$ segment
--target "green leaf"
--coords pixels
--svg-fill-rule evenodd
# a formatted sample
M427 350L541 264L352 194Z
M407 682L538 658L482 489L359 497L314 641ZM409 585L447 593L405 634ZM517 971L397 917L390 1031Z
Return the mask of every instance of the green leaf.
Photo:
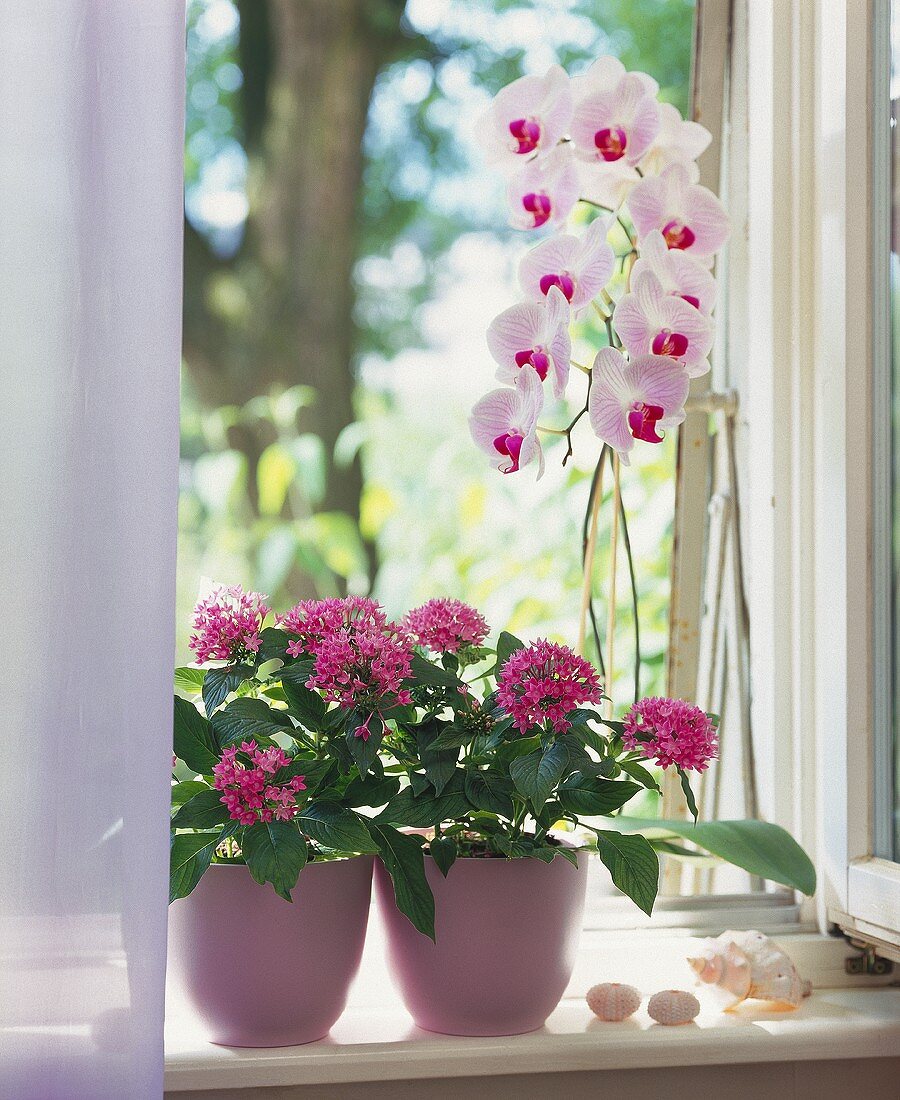
M298 754L291 758L290 762L278 770L272 777L272 782L276 784L282 784L297 776L302 776L305 781L305 793L308 798L318 788L334 766L334 762L328 759L305 757Z
M351 807L363 806L372 807L381 807L387 804L393 796L397 794L400 788L400 780L390 775L379 779L369 775L366 778L356 777L349 784L344 794L344 802Z
M202 688L202 696L207 716L211 718L214 713L225 701L229 694L237 690L240 685L254 676L254 670L252 666L244 664L208 670Z
M411 679L417 683L446 688L452 692L457 693L461 682L457 675L430 661L418 654L413 654L411 661ZM457 701L452 699L451 704Z
M740 820L692 823L684 821L616 817L611 820L611 826L625 833L654 829L663 829L693 843L728 862L762 878L793 888L811 896L816 888L815 868L804 851L789 833L774 824L753 820Z
M212 774L212 769L219 761L219 751L211 725L208 720L201 715L193 703L176 696L174 700L174 717L173 738L174 752L190 769L199 774Z
M516 787L529 801L534 809L539 811L559 782L565 772L568 761L568 753L566 747L558 742L554 742L544 751L539 750L518 758L510 764L510 773Z
M600 858L609 870L614 885L629 897L648 915L652 914L653 905L658 891L659 865L657 854L645 837L638 835L627 835L605 830L595 830Z
M552 850L554 857L559 857L564 859L577 868L578 866L578 855L576 851L564 845L553 846Z
M277 893L287 901L291 901L291 892L307 859L308 849L306 841L299 831L295 822L272 821L267 823L262 822L245 828L241 842L241 851L252 876L258 884L270 882Z
M445 724L443 730L429 745L430 750L438 750L457 749L470 743L474 738L474 734L454 724Z
M346 743L362 777L366 776L375 762L384 734L383 722L378 714L371 714L368 724L369 737L358 736L356 731L364 725L365 718L355 711L347 718L345 730Z
M502 631L499 637L497 647L497 658L495 674L499 674L506 662L513 653L520 649L524 648L525 643L507 631Z
M291 731L293 726L286 712L273 709L264 699L248 698L239 698L234 700L223 709L216 712L212 718L212 726L221 749L238 742L270 738L277 734Z
M628 761L619 759L618 763L620 768L647 789L653 790L659 792L660 788L658 783L650 771L635 761Z
M424 770L437 795L441 794L455 771L459 753L459 748L443 749L435 749L433 745L435 738L435 731L426 726L419 730L417 737L420 760Z
M333 802L317 801L303 807L294 820L308 837L327 848L344 853L366 853L378 851L378 847L373 841L364 819L359 815Z
M273 627L267 627L261 633L261 643L257 655L257 662L263 663L276 658L286 661L292 660L287 653L287 645L293 640L291 635L279 628Z
M585 776L579 771L564 780L557 791L557 798L565 810L576 815L593 816L606 815L620 808L642 789L638 784L630 781L613 781Z
M435 797L429 794L415 796L411 787L406 787L394 796L378 816L377 820L413 828L427 828L467 814L468 806L465 797L456 793L447 794Z
M514 810L512 799L513 783L506 777L489 771L471 770L465 774L465 796L475 808L497 814L502 817L512 818Z
M169 902L188 895L194 888L201 877L209 866L216 847L219 842L221 830L213 832L172 834L170 848L170 883Z
M171 789L171 803L173 810L176 809L185 803L197 793L210 789L206 783L198 780L192 780L175 783Z
M320 732L324 724L326 712L326 703L318 693L311 690L305 684L289 678L282 679L282 688L287 699L289 713L307 729L313 732Z
M181 806L172 819L171 825L176 828L187 828L200 830L207 829L224 824L230 819L229 811L221 801L222 793L218 790L205 787Z
M174 674L174 690L192 696L200 694L207 670L184 666L176 668Z
M435 937L434 923L435 917L434 898L425 876L424 857L418 838L400 832L388 825L378 822L371 822L369 827L385 867L393 882L395 897L398 908L411 922L416 929L434 941Z
M429 844L429 851L438 869L445 878L457 857L457 844L451 837L440 836L432 839Z
M698 810L692 789L691 789L688 777L686 773L681 767L677 767L677 771L680 778L682 790L686 801L687 806L693 818L695 824L698 819Z

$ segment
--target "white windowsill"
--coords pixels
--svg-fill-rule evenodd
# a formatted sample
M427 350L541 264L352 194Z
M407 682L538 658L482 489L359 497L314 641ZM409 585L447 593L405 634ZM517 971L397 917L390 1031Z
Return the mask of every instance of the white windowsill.
M205 1042L199 1024L190 1016L177 990L170 990L167 1036L165 1088L167 1092L314 1085L509 1074L511 1064L519 1074L575 1071L827 1060L900 1055L900 988L820 988L795 1012L771 1012L757 1003L745 1005L733 1013L720 1013L700 990L703 1011L695 1024L670 1029L654 1024L643 1009L623 1025L595 1022L582 997L588 985L605 980L630 981L646 995L665 987L693 989L693 977L684 961L698 940L670 931L663 935L585 932L568 994L542 1030L527 1035L495 1038L467 1038L436 1035L417 1029L399 1001L384 964L379 923L372 920L363 965L346 1011L326 1040L300 1047L257 1050L219 1047ZM787 943L805 975L834 986L846 984L841 961L851 950L840 941L802 935Z

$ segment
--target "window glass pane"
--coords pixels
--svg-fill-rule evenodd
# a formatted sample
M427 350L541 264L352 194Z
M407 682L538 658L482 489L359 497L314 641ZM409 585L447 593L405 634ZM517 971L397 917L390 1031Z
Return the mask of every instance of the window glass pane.
M877 855L900 859L900 444L900 305L900 168L897 126L900 104L900 0L891 2L890 83L890 207L890 325L891 423L889 427L891 516L890 523L893 563L891 589L892 635L892 719L875 735L882 740L876 743L875 755L876 773L875 779L876 801L875 848ZM876 433L878 428L878 396L876 392ZM877 472L880 459L876 452L875 467ZM876 617L879 611L876 588ZM878 319L876 315L875 325L877 341ZM876 343L876 386L877 382L877 347Z

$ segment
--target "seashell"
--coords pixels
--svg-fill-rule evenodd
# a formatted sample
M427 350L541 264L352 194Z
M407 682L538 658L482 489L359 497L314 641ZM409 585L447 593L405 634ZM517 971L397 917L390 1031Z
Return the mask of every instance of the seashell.
M590 988L586 995L586 1001L591 1010L599 1019L610 1022L620 1022L631 1016L640 1007L641 995L638 990L629 985L618 983L601 983Z
M782 1007L796 1008L809 992L809 984L803 981L789 956L773 941L758 931L725 931L718 938L706 940L699 955L687 960L702 983L714 986L722 993L726 1008L731 1008L746 999L760 999Z
M650 998L647 1010L651 1018L663 1025L670 1026L687 1024L693 1021L700 1012L700 1003L694 995L686 991L670 989L658 992Z

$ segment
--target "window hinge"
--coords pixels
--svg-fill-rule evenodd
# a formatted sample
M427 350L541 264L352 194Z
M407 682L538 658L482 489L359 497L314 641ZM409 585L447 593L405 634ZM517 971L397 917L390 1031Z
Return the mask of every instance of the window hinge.
M844 934L845 939L849 945L855 949L857 953L845 958L845 972L850 975L883 976L891 974L893 969L893 961L877 954L873 946L863 941Z

